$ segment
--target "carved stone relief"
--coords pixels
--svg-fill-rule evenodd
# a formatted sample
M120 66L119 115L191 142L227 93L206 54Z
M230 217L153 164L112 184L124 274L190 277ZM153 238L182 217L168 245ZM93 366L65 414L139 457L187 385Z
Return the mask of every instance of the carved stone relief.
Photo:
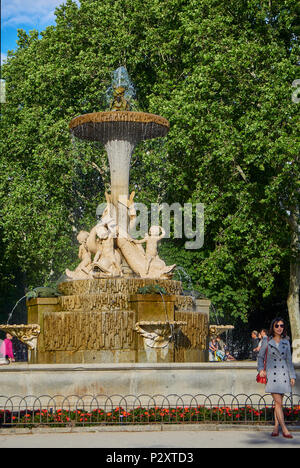
M79 311L78 313L66 312L44 313L44 351L72 350L75 351L81 350L97 350L106 349L110 350L119 349L134 349L134 339L135 311L110 311L87 313Z

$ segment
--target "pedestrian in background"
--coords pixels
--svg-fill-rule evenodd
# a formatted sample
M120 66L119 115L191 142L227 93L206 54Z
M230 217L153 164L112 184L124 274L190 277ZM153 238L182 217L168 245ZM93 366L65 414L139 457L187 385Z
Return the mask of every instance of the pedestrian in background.
M255 330L251 332L252 346L251 359L255 361L257 358L259 350L259 344L260 340L258 336L258 331Z
M10 362L14 362L15 360L13 352L13 348L12 341L13 338L11 334L7 333L6 336L6 337L1 346L0 353Z
M225 346L226 346L222 339L220 335L219 334L216 338L216 348L217 346L216 356L218 361L224 361L226 356L225 351Z
M216 356L216 352L218 348L217 346L217 342L215 337L212 337L209 343L209 360L210 362L214 362L217 361Z
M258 353L260 350L264 339L267 338L268 334L268 330L264 329L262 329L259 333L260 341L258 347Z

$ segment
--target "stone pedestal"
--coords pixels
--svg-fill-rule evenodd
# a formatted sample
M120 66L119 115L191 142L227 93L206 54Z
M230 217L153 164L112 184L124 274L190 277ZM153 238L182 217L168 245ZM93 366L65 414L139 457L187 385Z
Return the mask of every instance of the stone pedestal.
M38 337L37 347L33 353L29 353L28 359L29 363L47 363L47 361L43 359L44 345L44 313L49 313L58 312L60 309L59 298L54 298L34 298L26 301L28 320L27 318L28 324L38 324L40 327L40 333Z
M171 325L168 325L168 322L174 322L175 314L175 308L176 296L164 296L148 294L146 295L141 294L131 296L130 301L132 308L136 314L136 323L142 325L138 328L148 335L143 336L137 329L136 336L136 362L174 362L175 358L175 345L174 341L156 345L154 339L159 338L159 334L167 330L167 335L171 334ZM147 331L147 324L150 329ZM150 340L148 337L152 335Z
M130 296L130 302L132 309L136 311L136 315L137 321L149 321L153 320L162 321L173 321L175 318L175 311L176 295L166 295L162 296L158 294L139 294Z
M202 300L194 303L192 297L182 296L180 282L167 280L161 281L168 294L162 296L158 294L152 295L137 294L139 288L149 284L155 284L153 280L119 278L117 279L108 279L72 281L60 284L60 291L64 294L57 298L41 298L27 300L28 322L38 324L41 330L38 340L37 351L30 356L30 364L65 364L173 362L202 362L207 360L207 339L209 331L208 309L210 301ZM154 322L154 345L138 332L137 323ZM160 346L161 341L155 337L161 333L165 333L167 342ZM168 332L172 339L168 341Z

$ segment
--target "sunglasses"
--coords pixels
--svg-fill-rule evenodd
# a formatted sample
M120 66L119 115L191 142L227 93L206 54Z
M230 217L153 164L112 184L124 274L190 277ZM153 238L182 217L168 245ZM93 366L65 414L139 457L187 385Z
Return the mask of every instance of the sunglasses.
M275 324L274 326L276 329L279 328L284 328L284 324Z

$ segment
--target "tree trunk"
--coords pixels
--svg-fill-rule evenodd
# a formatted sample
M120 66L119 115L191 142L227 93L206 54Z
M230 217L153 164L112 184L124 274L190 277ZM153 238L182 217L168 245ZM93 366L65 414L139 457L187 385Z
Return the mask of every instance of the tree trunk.
M299 229L298 222L299 210L297 209L289 216L289 224L292 229L291 242L290 278L289 285L289 291L287 301L292 337L293 356L293 360L296 364L300 362L300 321L299 298L300 272L300 262L299 239Z

